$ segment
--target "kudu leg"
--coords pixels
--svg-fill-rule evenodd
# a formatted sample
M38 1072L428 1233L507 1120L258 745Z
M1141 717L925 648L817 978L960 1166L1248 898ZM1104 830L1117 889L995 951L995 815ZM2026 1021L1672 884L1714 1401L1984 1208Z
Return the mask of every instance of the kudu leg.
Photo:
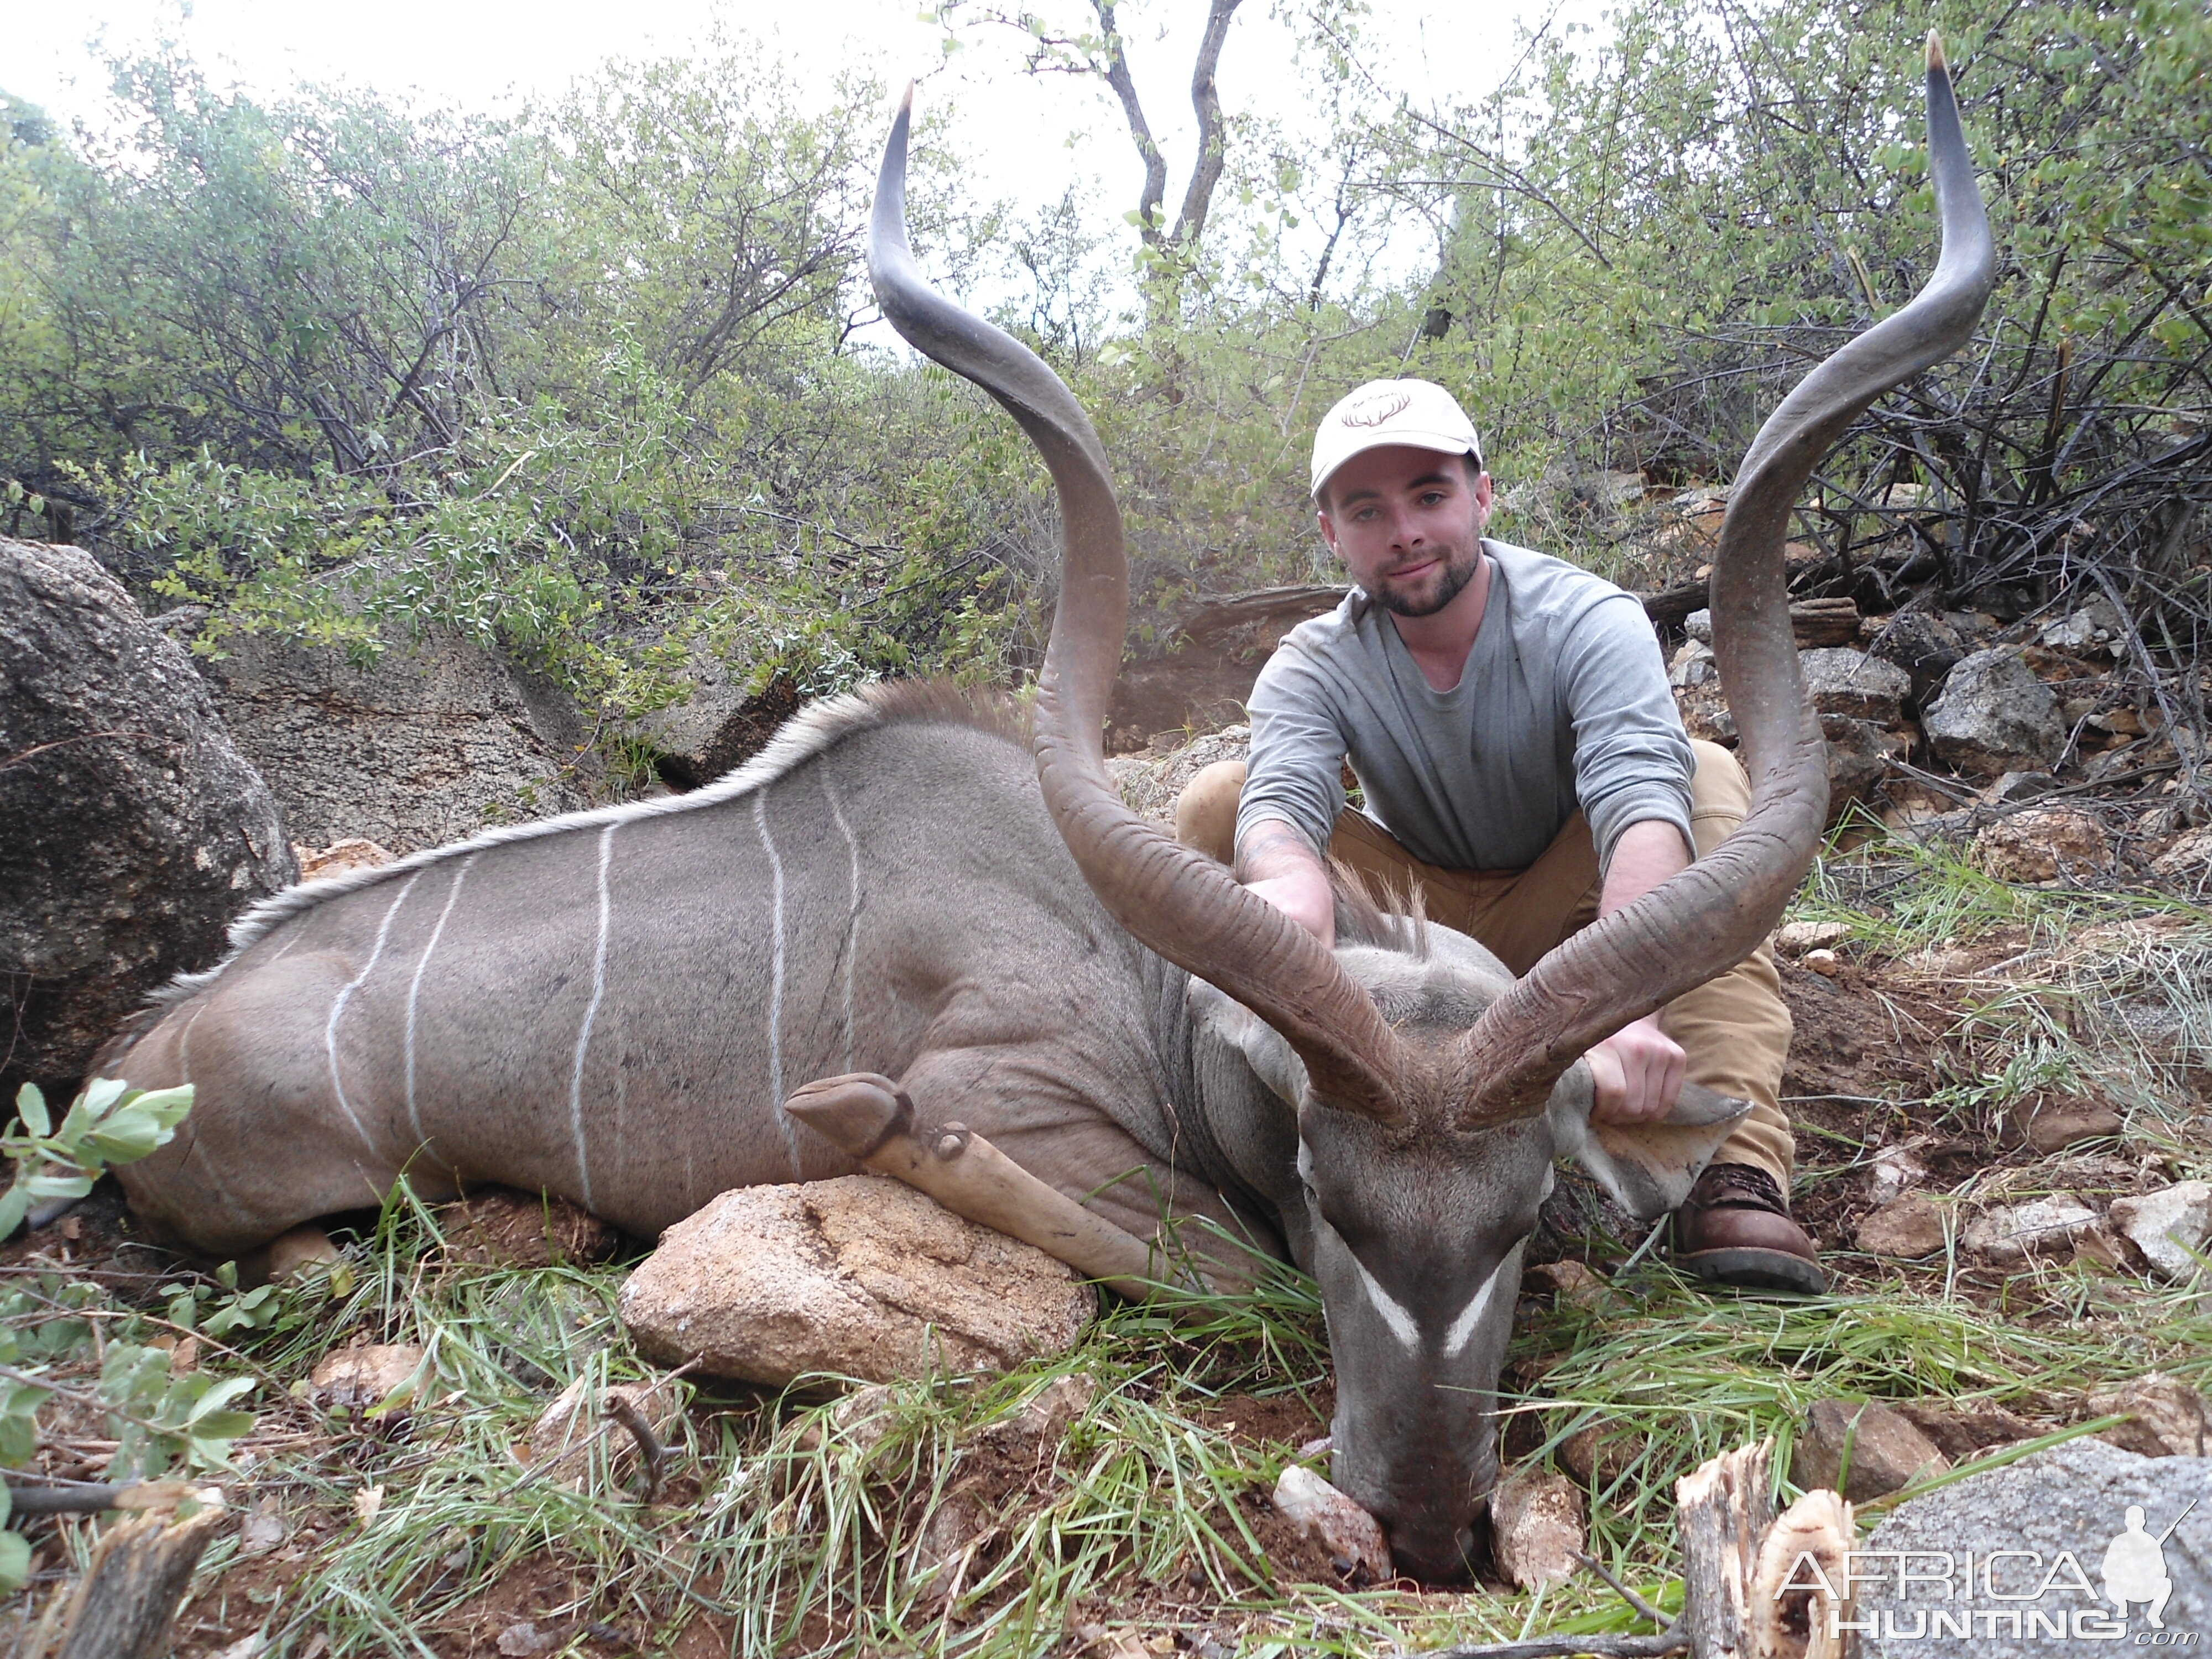
M1090 1211L1007 1158L981 1136L955 1122L933 1127L918 1124L913 1100L890 1079L869 1073L822 1079L802 1087L786 1102L786 1110L868 1168L908 1183L963 1218L1022 1240L1136 1300L1165 1279L1169 1264L1159 1251Z

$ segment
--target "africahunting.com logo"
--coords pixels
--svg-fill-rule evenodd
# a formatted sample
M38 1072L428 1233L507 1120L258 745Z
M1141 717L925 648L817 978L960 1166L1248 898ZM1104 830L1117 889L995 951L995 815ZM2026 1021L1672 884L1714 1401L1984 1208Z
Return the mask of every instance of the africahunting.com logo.
M1981 1552L1904 1549L1854 1551L1847 1559L1848 1584L1840 1584L1812 1552L1801 1553L1775 1599L1810 1592L1823 1607L1831 1638L1852 1632L1887 1644L1948 1639L2117 1643L2152 1649L2195 1649L2203 1644L2200 1632L2168 1627L2165 1616L2175 1589L2165 1548L2197 1504L2193 1500L2160 1531L2152 1533L2142 1505L2127 1506L2123 1526L2094 1561L2094 1577L2074 1551L2002 1549Z

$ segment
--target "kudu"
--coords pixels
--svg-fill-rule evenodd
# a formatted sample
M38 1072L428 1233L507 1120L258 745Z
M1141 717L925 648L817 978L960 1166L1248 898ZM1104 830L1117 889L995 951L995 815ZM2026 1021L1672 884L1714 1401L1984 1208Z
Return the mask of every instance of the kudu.
M927 687L879 689L816 705L742 769L695 793L516 827L280 895L243 918L222 965L179 982L97 1062L142 1087L193 1082L199 1100L173 1145L122 1173L137 1210L207 1250L240 1251L308 1218L376 1201L404 1171L428 1194L483 1181L556 1193L648 1237L733 1186L846 1175L895 1115L961 1122L1036 1177L1052 1206L1134 1249L1168 1220L1218 1224L1181 1231L1218 1275L1240 1275L1237 1237L1294 1259L1321 1283L1338 1384L1334 1478L1384 1523L1400 1566L1423 1579L1457 1578L1495 1475L1493 1398L1528 1237L1557 1154L1575 1154L1639 1215L1678 1203L1736 1109L1695 1091L1668 1125L1593 1129L1586 1048L1737 960L1770 931L1818 844L1826 799L1823 746L1792 647L1781 556L1786 517L1813 467L1857 412L1967 338L1990 284L1993 253L1940 54L1931 41L1927 94L1942 258L1924 294L1820 364L1766 422L1738 475L1714 568L1715 645L1754 789L1743 827L1687 872L1563 944L1518 982L1471 939L1343 897L1334 951L1125 808L1105 774L1099 740L1124 630L1127 583L1120 516L1100 444L1069 392L1029 350L933 294L911 263L902 218L908 109L894 121L874 208L869 264L884 310L909 342L997 397L1044 453L1061 503L1066 565L1029 741L1009 709Z

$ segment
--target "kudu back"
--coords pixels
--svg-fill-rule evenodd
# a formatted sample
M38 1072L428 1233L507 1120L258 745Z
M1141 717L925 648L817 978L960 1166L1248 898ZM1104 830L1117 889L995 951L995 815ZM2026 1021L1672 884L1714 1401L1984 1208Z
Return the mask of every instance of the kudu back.
M895 118L871 227L870 270L886 314L914 345L998 397L1044 454L1061 502L1065 570L1030 730L1003 707L931 686L885 688L815 706L743 769L694 794L512 829L279 896L243 920L223 965L180 982L97 1063L140 1087L194 1083L198 1102L173 1145L122 1173L135 1206L202 1249L234 1253L310 1218L378 1201L402 1172L432 1196L479 1181L554 1192L648 1237L729 1187L850 1174L855 1163L784 1109L801 1085L845 1073L908 1097L923 1122L963 1121L1049 1185L1139 1238L1171 1224L1218 1278L1239 1278L1255 1248L1295 1260L1321 1283L1338 1384L1334 1478L1384 1523L1400 1567L1423 1579L1458 1578L1496 1472L1493 1401L1528 1238L1556 1155L1576 1155L1639 1215L1670 1208L1727 1131L1733 1107L1695 1094L1667 1125L1594 1131L1584 1049L1743 957L1771 929L1816 848L1827 793L1820 732L1805 699L1788 625L1782 547L1788 512L1819 458L1871 400L1964 342L1988 293L1994 260L1939 52L1931 40L1927 91L1943 256L1924 294L1808 375L1765 427L1738 476L1712 579L1716 645L1754 793L1742 830L1678 878L1566 942L1518 982L1473 940L1343 896L1334 951L1124 807L1106 778L1098 738L1121 653L1128 578L1105 456L1073 397L1032 353L929 290L908 256L902 218L908 109Z

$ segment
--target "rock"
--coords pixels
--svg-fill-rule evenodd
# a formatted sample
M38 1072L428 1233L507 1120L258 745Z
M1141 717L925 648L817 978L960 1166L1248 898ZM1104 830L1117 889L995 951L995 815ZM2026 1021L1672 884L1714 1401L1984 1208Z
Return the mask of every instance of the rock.
M2096 1438L2143 1456L2203 1458L2207 1453L2208 1433L2212 1433L2212 1408L2199 1390L2172 1376L2153 1371L2114 1389L2093 1394L2085 1404L2091 1418L2126 1413L2132 1420L2102 1431Z
M1240 724L1194 739L1188 744L1163 754L1148 753L1110 757L1106 763L1109 775L1120 790L1126 805L1139 816L1163 824L1173 825L1176 799L1200 769L1221 761L1245 761L1249 752L1250 728Z
M1852 804L1870 798L1887 775L1889 751L1881 727L1871 721L1842 715L1824 714L1820 718L1826 743L1826 757L1829 782L1828 826L1833 827Z
M1967 653L1959 631L1942 617L1925 611L1905 611L1882 619L1869 619L1861 624L1861 639L1869 654L1904 670L1910 678L1913 701L1922 701Z
M1790 1478L1801 1488L1839 1490L1851 1502L1864 1502L1899 1490L1917 1477L1925 1478L1949 1471L1949 1463L1935 1444L1899 1412L1883 1404L1859 1400L1827 1399L1814 1402L1794 1446Z
M1826 977L1833 977L1840 971L1841 959L1833 950L1817 949L1805 952L1802 959L1802 964L1808 969Z
M1710 646L1692 638L1678 649L1669 661L1669 684L1677 688L1691 688L1710 684L1717 684L1719 678L1713 652Z
M1689 613L1685 619L1683 626L1686 635L1691 640L1709 647L1712 640L1712 628L1711 613L1709 608L1701 608Z
M2106 1599L2106 1564L2126 1559L2112 1547L2129 1526L2132 1505L2150 1541L2168 1532L2193 1500L2199 1507L2162 1546L2162 1565L2172 1592L2162 1615L2168 1638L2212 1628L2212 1560L2198 1517L2212 1510L2212 1462L2192 1457L2148 1460L2093 1440L2075 1440L1905 1500L1881 1522L1855 1557L1868 1575L1858 1589L1857 1619L1875 1627L1860 1638L1860 1659L2055 1659L2061 1655L2142 1650L2153 1645L2146 1602L2137 1598L2122 1613Z
M266 1274L270 1282L281 1282L320 1266L329 1266L343 1260L343 1252L321 1228L310 1223L282 1234L267 1246Z
M2101 1102L2074 1100L2051 1101L2038 1097L2033 1102L2015 1103L2010 1113L2013 1126L2022 1141L2039 1154L2056 1152L2085 1140L2119 1136L2124 1123L2118 1111Z
M2059 650L2073 652L2109 651L2114 641L2123 636L2126 626L2116 608L2106 599L2100 599L2066 617L2045 625L2038 635L2039 643Z
M658 751L657 770L670 782L685 790L708 783L750 758L801 706L796 685L788 678L779 675L758 690L750 688L742 672L732 677L731 666L696 647L687 657L689 694L685 701L642 717L635 723L641 733Z
M1040 1443L1058 1438L1073 1421L1087 1411L1097 1396L1096 1380L1086 1373L1067 1373L1054 1377L1025 1402L1019 1412L1002 1426L1012 1435Z
M381 1406L404 1388L411 1390L425 1356L422 1345L370 1345L330 1351L315 1366L310 1378L311 1388L332 1410L366 1409Z
M1594 1495L1601 1496L1642 1457L1648 1438L1639 1431L1607 1428L1594 1424L1567 1436L1558 1449L1557 1458L1573 1477Z
M1691 689L1676 688L1674 697L1687 735L1733 749L1739 740L1739 730L1717 681Z
M1571 1304L1585 1306L1596 1306L1608 1289L1608 1281L1582 1261L1567 1259L1529 1267L1523 1275L1523 1285L1534 1290L1551 1289L1559 1297Z
M1492 1494L1490 1508L1494 1558L1498 1569L1519 1588L1528 1591L1547 1582L1565 1582L1579 1570L1578 1556L1587 1547L1583 1494L1567 1477L1537 1466L1524 1466L1510 1473Z
M1937 758L1962 771L1991 776L2012 770L2048 770L2063 752L2066 735L2053 693L2012 649L1978 650L1958 662L1946 677L1941 696L1925 709L1923 724Z
M2064 807L2033 807L1990 822L1980 832L1974 845L1977 860L1986 872L2000 880L2032 883L2061 878L2079 881L2109 870L2113 857L2111 842L2099 820L2085 811Z
M1903 701L1911 694L1911 676L1893 664L1849 647L1828 647L1802 651L1799 657L1810 701L1818 713L1871 721L1881 726L1893 726L1901 718Z
M1812 950L1834 951L1848 940L1851 931L1850 924L1838 921L1798 921L1785 924L1775 932L1774 941L1777 950L1785 957L1797 957Z
M450 1263L500 1267L542 1268L566 1262L594 1262L607 1260L620 1248L621 1235L614 1227L565 1200L492 1188L482 1189L438 1210L436 1216L446 1242L445 1259Z
M2036 1437L2039 1431L2036 1425L2007 1408L1988 1405L1969 1407L1911 1402L1897 1404L1895 1409L1936 1446L1955 1467L1992 1448Z
M965 1221L900 1182L858 1175L812 1183L759 1187L727 1192L664 1234L659 1249L632 1274L621 1292L620 1313L641 1354L671 1365L698 1358L706 1374L781 1387L805 1374L824 1373L881 1382L935 1372L1000 1372L1023 1360L1066 1352L1097 1311L1096 1292L1066 1266L1026 1244Z
M1855 644L1859 635L1861 619L1855 599L1847 596L1794 602L1789 607L1793 635L1801 650L1841 647Z
M2008 771L1984 793L1983 799L1993 805L2024 802L2047 795L2059 787L2057 779L2047 772Z
M1348 1577L1370 1583L1386 1583L1395 1577L1386 1539L1378 1522L1364 1510L1316 1474L1297 1463L1285 1464L1273 1492L1275 1509L1310 1541L1336 1562L1346 1564Z
M2212 824L2184 833L2154 856L2151 862L2152 872L2166 883L2182 886L2192 894L2198 892L2212 874Z
M1925 1193L1909 1192L1892 1200L1862 1218L1856 1235L1859 1249L1869 1254L1904 1259L1918 1259L1944 1249L1947 1237L1942 1208Z
M1929 1170L1910 1146L1891 1146L1880 1148L1872 1158L1868 1183L1868 1196L1876 1206L1888 1204L1925 1180Z
M355 837L343 839L319 851L295 843L293 849L299 866L299 879L303 882L337 876L357 869L380 867L392 861L394 854L373 841Z
M208 968L225 952L228 924L242 909L295 880L295 867L270 790L233 740L186 652L146 621L122 586L82 550L0 539L0 976L7 986L7 1039L0 1043L0 1098L11 1103L21 1082L39 1081L56 1109L64 1107L99 1048L173 974Z
M246 1559L268 1553L281 1547L289 1534L278 1499L272 1494L258 1498L240 1525L237 1553Z
M495 1644L497 1652L510 1658L548 1653L562 1644L565 1638L557 1630L550 1626L542 1628L532 1622L520 1621L508 1625L498 1637Z
M373 665L356 667L340 647L302 647L267 636L226 638L225 656L200 665L240 747L270 782L291 839L316 847L359 837L401 854L467 836L496 823L540 817L589 805L586 733L568 696L501 655L445 632L433 632L417 643L395 635Z
M2079 1235L2096 1224L2097 1215L2070 1194L2058 1193L2021 1205L1992 1209L1967 1226L1961 1242L1966 1251L1997 1264L2024 1262L2029 1255L2066 1249Z
M2110 1224L2139 1249L2155 1271L2175 1279L2193 1277L2200 1269L2197 1257L2204 1254L2208 1238L2212 1238L2212 1184L2190 1180L2142 1196L2117 1199L2107 1212Z

